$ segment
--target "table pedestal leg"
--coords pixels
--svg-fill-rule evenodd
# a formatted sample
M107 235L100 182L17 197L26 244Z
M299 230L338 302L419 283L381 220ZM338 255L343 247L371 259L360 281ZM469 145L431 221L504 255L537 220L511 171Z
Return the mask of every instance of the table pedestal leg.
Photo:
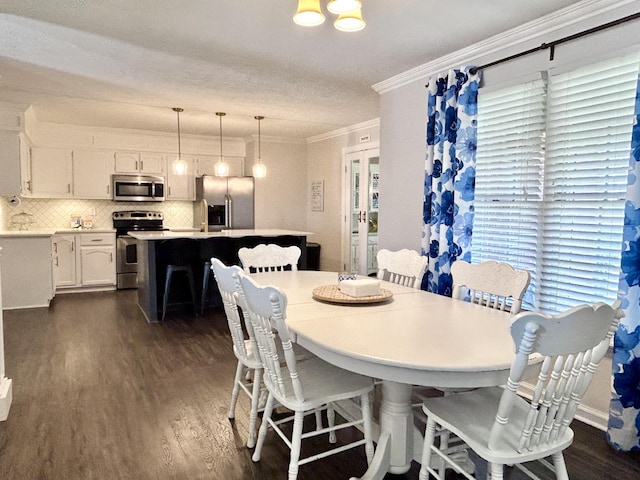
M382 382L382 399L380 409L380 436L377 443L374 458L367 471L360 480L382 480L386 473L401 474L407 472L410 468L413 455L413 415L411 407L411 398L412 386L405 384L387 381Z

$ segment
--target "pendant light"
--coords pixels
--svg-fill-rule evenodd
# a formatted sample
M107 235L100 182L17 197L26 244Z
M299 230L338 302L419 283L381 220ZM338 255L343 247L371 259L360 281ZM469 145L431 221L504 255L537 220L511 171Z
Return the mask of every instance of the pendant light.
M187 166L186 162L181 156L181 147L180 124L180 113L183 112L183 109L175 106L172 110L176 112L177 116L177 123L178 145L178 153L172 165L172 170L174 174L179 175L186 175Z
M362 18L361 9L359 8L350 12L340 14L334 22L334 27L340 31L349 32L355 32L364 29L366 24Z
M222 136L222 117L227 114L223 112L216 112L216 114L219 118L220 130L220 155L219 160L216 164L214 170L215 176L219 176L224 177L228 176L229 172L229 166L223 159Z
M327 10L332 13L340 15L341 14L348 13L361 8L362 4L361 0L330 0L327 5Z
M261 136L260 123L264 118L264 116L257 116L253 117L258 121L258 161L254 164L253 169L253 176L257 178L264 178L266 175L266 166L262 163L261 156Z
M316 26L321 24L325 21L325 17L320 8L320 0L298 0L298 7L296 13L293 17L295 23L302 26Z

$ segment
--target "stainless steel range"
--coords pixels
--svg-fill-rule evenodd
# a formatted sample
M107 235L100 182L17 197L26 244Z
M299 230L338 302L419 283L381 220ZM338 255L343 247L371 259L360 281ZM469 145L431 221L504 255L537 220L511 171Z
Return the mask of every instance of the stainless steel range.
M112 213L113 226L116 231L116 252L117 262L116 266L117 274L117 289L137 288L137 273L138 269L137 252L137 240L130 236L127 232L136 231L161 231L166 229L163 226L163 213L155 211L145 211L136 210L132 211L120 211Z

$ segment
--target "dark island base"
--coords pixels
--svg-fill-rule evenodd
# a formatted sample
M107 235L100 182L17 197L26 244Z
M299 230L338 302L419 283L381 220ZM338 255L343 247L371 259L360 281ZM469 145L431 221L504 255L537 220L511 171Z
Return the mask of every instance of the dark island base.
M204 275L204 264L214 256L228 265L241 265L237 253L242 246L251 248L263 243L272 243L282 246L299 246L302 253L298 265L299 269L307 269L306 236L295 236L288 235L267 238L252 236L237 238L224 237L196 239L190 238L180 238L160 240L138 241L138 304L149 323L159 322L162 317L162 303L165 287L167 265L172 264L190 265L193 273L196 293L196 303L195 314L199 313ZM174 273L171 284L168 311L175 312L193 311L189 283L184 273ZM215 279L210 275L205 300L207 305L220 306L221 304Z

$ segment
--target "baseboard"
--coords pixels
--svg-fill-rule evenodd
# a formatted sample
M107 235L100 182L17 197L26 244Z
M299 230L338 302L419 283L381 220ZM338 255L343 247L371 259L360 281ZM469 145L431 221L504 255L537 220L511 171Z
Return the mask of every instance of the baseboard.
M603 431L607 430L609 416L608 412L603 412L581 404L578 408L575 418L580 421ZM533 394L534 386L523 381L520 385L518 393L531 400Z
M0 380L0 421L4 421L7 419L11 404L12 400L12 383L11 379L5 377Z

